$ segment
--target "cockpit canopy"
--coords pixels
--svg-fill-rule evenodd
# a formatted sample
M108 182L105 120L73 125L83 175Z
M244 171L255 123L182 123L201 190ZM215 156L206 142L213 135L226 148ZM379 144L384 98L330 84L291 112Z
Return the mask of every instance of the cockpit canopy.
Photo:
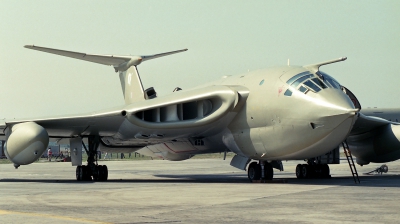
M297 90L306 94L310 91L316 93L322 90L323 89L330 88L341 89L341 85L333 78L327 74L320 71L316 72L315 74L310 72L311 71L307 71L298 74L290 78L286 83L292 87L293 89L297 89ZM290 88L285 91L284 95L289 96L293 95L292 94L292 90Z

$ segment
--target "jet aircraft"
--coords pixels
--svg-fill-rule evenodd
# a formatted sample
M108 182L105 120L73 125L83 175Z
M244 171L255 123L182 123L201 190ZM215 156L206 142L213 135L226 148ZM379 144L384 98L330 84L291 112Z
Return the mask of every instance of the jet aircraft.
M339 145L346 140L359 164L363 165L373 162L388 162L400 159L400 126L398 122L400 109L371 109L361 110L361 106L354 94L331 76L321 71L319 67L346 60L346 57L304 66L284 66L264 69L233 76L226 76L207 84L184 90L177 88L169 95L158 97L154 88L144 89L138 72L138 65L149 60L186 51L187 49L146 56L96 55L27 45L26 48L105 65L112 66L120 79L125 105L94 112L67 116L0 121L1 138L6 139L5 150L6 157L13 162L15 167L32 163L40 157L46 149L50 140L60 142L66 141L70 143L72 165L76 167L76 180L108 180L108 170L106 166L98 164L96 154L98 150L112 152L136 152L146 155L176 161L188 159L197 154L229 152L235 153L230 165L242 170L247 170L249 180L273 179L273 169L283 170L282 160L304 160L306 164L299 164L296 168L296 177L307 178L312 176L325 177L329 176L329 164L339 164ZM82 166L82 146L86 151L88 157L87 164Z

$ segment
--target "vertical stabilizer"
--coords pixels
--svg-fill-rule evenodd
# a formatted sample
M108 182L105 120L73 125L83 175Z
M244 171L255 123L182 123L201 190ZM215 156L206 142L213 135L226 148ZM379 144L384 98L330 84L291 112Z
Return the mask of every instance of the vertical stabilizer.
M128 70L124 71L120 71L119 74L122 90L124 96L125 102L125 104L130 104L139 101L145 100L143 86L136 66L131 66Z

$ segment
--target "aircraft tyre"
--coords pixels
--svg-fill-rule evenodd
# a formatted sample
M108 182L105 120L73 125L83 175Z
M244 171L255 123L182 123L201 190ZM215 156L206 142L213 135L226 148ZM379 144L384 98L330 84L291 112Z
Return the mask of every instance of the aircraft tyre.
M76 171L76 180L79 181L91 181L93 175L93 180L96 181L106 181L108 178L108 169L106 165L100 165L96 166L96 172L92 175L89 167L85 165L81 165L83 166L77 166Z
M76 171L76 179L79 181L91 180L91 176L89 174L89 168L87 166L81 165L83 166L77 166Z
M303 165L302 164L298 164L296 167L296 176L298 179L302 179L303 178L302 173L302 167Z
M329 178L330 176L330 169L328 164L325 164L321 165L321 170L322 178Z
M83 179L83 173L82 166L77 166L76 169L76 180L78 181L82 181Z
M96 172L97 176L96 174L97 178L96 181L103 181L103 176L104 174L103 167L102 165L98 165L96 168Z
M269 163L265 163L264 168L264 176L265 180L272 180L273 178L273 168L271 164Z
M90 181L92 180L91 171L89 167L87 166L82 166L83 174L83 180L86 181Z
M302 178L310 178L311 176L311 170L309 165L308 164L304 164L303 166L302 164L301 174Z
M106 181L108 178L108 171L107 166L103 165L98 165L97 162L97 149L100 143L100 137L98 136L88 136L88 143L89 147L87 148L83 143L83 146L88 155L87 164L88 165L85 165L77 166L76 171L76 180L79 181L89 181L93 180L96 181Z
M107 179L106 174L107 171L106 170L107 168L105 166L101 165L96 165L95 169L95 173L93 175L93 180L96 181L105 181Z
M251 182L254 180L260 180L261 176L261 166L256 162L252 162L248 167L248 177Z
M93 177L93 181L100 181L101 173L101 171L100 166L95 166L95 167L94 171L92 175Z
M101 181L106 181L108 178L108 169L106 165L100 165L97 167L98 173L98 180Z
M108 180L108 167L105 165L103 165L105 175L104 173L104 179L105 181Z
M296 176L298 179L313 178L330 178L330 172L329 165L327 164L316 164L312 165L306 164L298 164L296 167Z

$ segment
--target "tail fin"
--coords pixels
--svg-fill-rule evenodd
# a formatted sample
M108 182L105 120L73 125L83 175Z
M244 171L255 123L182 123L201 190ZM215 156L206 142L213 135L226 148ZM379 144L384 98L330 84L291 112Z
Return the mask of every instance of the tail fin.
M141 62L160 57L182 52L187 51L187 49L178 50L159 54L144 56L127 56L105 55L88 54L84 53L61 50L42 47L31 45L26 45L23 47L27 48L68 57L106 65L109 65L114 67L115 72L119 72L120 81L126 104L130 104L138 101L145 100L144 92L142 83L138 72L137 67Z
M131 66L128 70L124 71L120 71L119 74L121 85L125 101L125 104L130 104L138 101L145 100L144 91L142 83L136 66Z

